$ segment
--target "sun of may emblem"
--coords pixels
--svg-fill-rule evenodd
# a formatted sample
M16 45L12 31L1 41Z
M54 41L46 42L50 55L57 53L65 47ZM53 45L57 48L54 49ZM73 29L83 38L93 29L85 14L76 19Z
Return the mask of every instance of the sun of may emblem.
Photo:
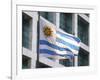
M51 27L50 29L50 27L46 25L45 27L44 25L43 31L45 36L48 37L52 36L53 32Z

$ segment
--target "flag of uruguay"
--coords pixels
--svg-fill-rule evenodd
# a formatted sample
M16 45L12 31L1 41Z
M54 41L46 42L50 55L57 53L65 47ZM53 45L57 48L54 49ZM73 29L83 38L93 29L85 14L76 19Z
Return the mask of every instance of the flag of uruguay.
M80 44L80 39L79 39L72 35L67 33L60 29L57 29L55 25L51 23L42 17L40 15L40 35L39 46L39 50L40 54L47 54L54 55L58 55L62 56L67 55L69 56L74 54L78 54L79 49L80 45L79 42Z
M57 29L56 34L57 35L56 40L56 45L60 46L60 47L64 46L63 47L67 48L73 52L74 54L78 54L80 46L80 39L76 37L73 35L67 33L60 29Z

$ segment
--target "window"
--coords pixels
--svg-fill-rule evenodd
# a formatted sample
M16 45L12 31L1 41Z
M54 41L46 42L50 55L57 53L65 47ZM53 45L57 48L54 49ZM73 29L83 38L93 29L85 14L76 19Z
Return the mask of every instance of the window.
M31 50L32 46L32 18L26 14L24 13L22 13L22 46Z
M60 28L64 30L66 32L72 34L72 14L70 13L60 13Z
M55 16L56 18L56 13L52 12L40 12L40 16L44 17L46 19L54 24L56 23L56 19Z
M79 52L78 59L78 65L81 66L89 66L89 52L86 51L81 48Z
M31 58L28 57L23 55L22 58L22 69L27 69L31 68Z
M84 19L79 16L78 17L78 36L84 44L89 45L89 23L84 20Z
M73 65L73 61L72 63L70 59L61 59L60 58L59 63L67 67L68 67Z

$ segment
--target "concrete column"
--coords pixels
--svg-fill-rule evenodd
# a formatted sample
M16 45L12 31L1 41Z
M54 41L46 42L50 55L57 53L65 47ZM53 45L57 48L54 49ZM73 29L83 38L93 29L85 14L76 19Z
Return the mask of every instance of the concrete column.
M56 25L58 29L60 26L60 13L56 13Z
M78 14L76 13L75 12L72 16L72 20L73 32L76 37L78 37ZM78 66L78 55L75 55L74 58L74 66Z
M72 15L72 28L73 32L76 37L78 36L78 17L76 13Z
M32 24L32 53L31 64L31 68L36 68L36 64L37 56L37 25L38 17L38 13L36 12L31 12L33 21Z

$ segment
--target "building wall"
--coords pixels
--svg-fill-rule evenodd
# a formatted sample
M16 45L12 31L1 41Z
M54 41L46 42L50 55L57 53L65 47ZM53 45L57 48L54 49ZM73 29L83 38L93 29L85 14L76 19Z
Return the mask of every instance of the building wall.
M62 29L66 32L74 35L77 37L78 37L82 39L81 46L81 50L79 52L80 55L77 57L75 57L74 61L74 63L75 61L74 66L88 66L89 64L89 39L88 40L89 36L88 32L89 27L89 14L85 14L73 13L60 13L48 12L50 13L46 12L40 12L40 16L44 17L46 19L57 26L57 27ZM31 17L32 18L32 22L30 24L31 28L30 31L31 29L30 33L31 32L29 36L29 40L27 41L31 41L32 45L30 44L26 44L29 45L29 49L27 46L26 48L24 44L23 48L23 55L28 57L31 58L31 61L28 63L31 64L30 67L27 68L36 68L37 57L37 38L38 34L37 30L39 17L38 18L39 14L38 12L32 12L26 11L24 12L23 10L23 13ZM54 62L52 61L51 61L45 57L43 56L41 56L40 61L45 64L52 67L64 67L65 64L63 62L64 65L61 64L59 64L59 60L63 58L60 58ZM83 51L84 51L87 57L87 59L84 59L84 55ZM86 32L84 29L86 26ZM79 27L83 27L81 28L79 30ZM87 64L85 63L87 60ZM88 36L83 36L86 35ZM88 25L86 25L87 23ZM25 35L27 35L26 33ZM79 32L80 31L82 32ZM51 63L53 64L50 64Z

